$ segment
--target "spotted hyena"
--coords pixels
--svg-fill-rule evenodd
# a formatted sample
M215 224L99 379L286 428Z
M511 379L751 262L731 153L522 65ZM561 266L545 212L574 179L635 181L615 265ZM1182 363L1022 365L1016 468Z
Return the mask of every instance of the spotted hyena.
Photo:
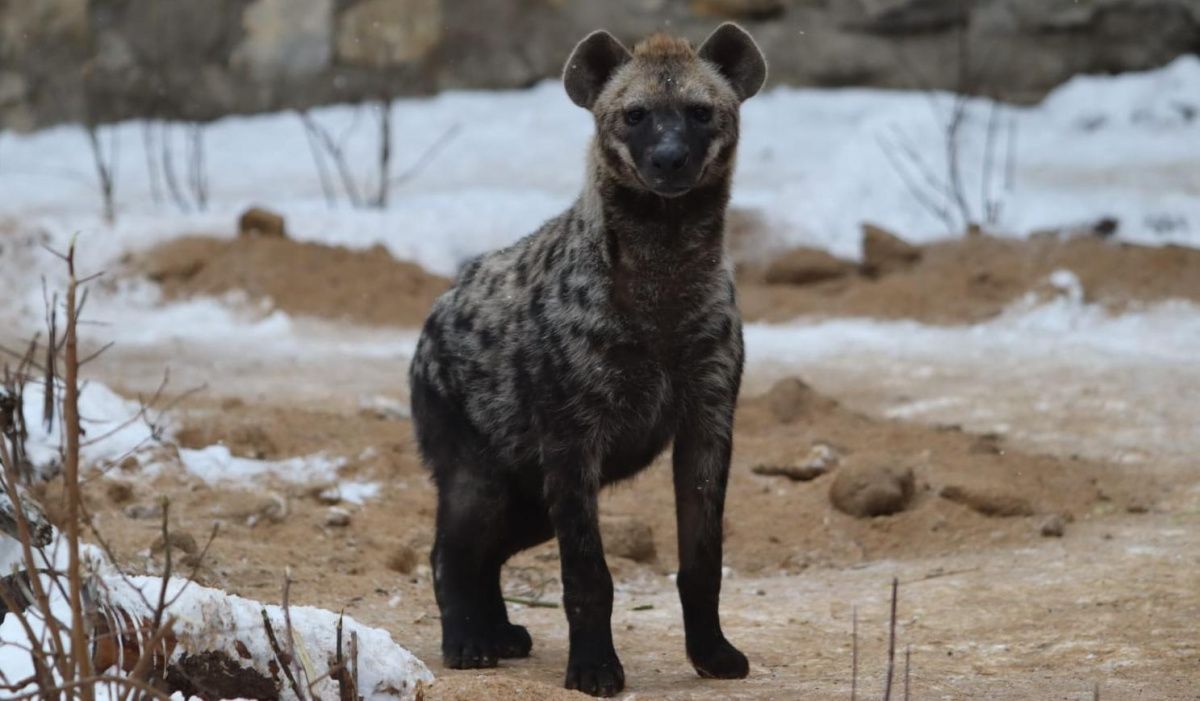
M420 450L438 486L437 532L432 558L436 596L442 617L444 663L451 668L493 667L499 658L526 657L533 643L525 628L509 622L500 587L500 566L514 554L555 536L559 545L570 646L565 686L605 696L623 689L624 675L610 634L613 589L598 530L597 501L601 486L632 476L652 462L672 441L679 552L678 587L682 603L688 657L701 676L739 679L748 673L747 659L723 636L718 617L722 554L722 518L731 451L734 407L743 368L742 330L731 269L723 248L723 230L738 137L740 104L761 89L766 65L753 39L737 25L724 24L696 50L684 40L656 34L629 51L609 33L596 31L576 46L564 69L567 96L594 114L596 133L588 155L586 185L572 207L514 245L478 258L463 268L453 288L437 300L422 333L410 371L414 422Z

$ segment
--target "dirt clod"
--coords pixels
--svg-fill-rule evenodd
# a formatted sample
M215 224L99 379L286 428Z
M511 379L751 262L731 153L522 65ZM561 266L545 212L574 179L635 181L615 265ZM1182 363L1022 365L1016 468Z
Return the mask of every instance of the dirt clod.
M643 521L628 516L603 516L600 523L602 540L607 554L644 563L653 562L657 556L652 527Z
M198 546L194 537L188 533L184 532L170 532L165 540L161 535L154 540L150 548L151 552L156 554L164 552L168 546L172 549L188 554L193 555L198 552Z
M862 238L863 256L862 271L869 276L879 276L908 268L921 259L921 249L905 241L895 234L875 225L864 223L862 227Z
M1019 496L992 489L980 489L948 484L940 490L940 496L950 501L966 506L983 515L991 517L1006 517L1031 516L1036 512L1029 501Z
M252 207L244 212L239 218L238 223L239 236L254 237L287 238L285 220L282 215L259 207Z
M415 549L407 545L400 545L392 551L388 558L387 563L388 568L396 572L403 574L409 574L414 571L418 563L418 556Z
M111 502L118 505L127 503L133 498L133 488L130 483L123 481L109 481L106 485L105 489L106 495Z
M821 395L799 378L791 377L779 381L767 392L766 399L772 412L781 423L791 423L806 415L825 411L836 405L834 401Z
M915 489L912 468L901 468L889 465L868 464L847 466L839 469L830 490L830 500L837 509L849 515L862 518L894 514L906 509L912 501Z
M1066 526L1066 519L1060 514L1052 514L1044 519L1040 526L1040 534L1044 537L1063 537Z
M842 277L852 272L853 266L849 263L836 258L823 250L800 247L790 250L774 258L765 270L763 279L767 284L806 285Z

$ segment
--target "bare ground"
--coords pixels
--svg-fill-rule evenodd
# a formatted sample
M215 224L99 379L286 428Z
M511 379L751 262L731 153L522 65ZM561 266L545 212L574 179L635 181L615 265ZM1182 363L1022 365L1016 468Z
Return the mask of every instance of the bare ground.
M911 648L911 698L1090 699L1097 683L1104 699L1200 699L1200 479L1193 426L1200 404L1200 370L1141 365L1117 375L1088 371L1058 357L1032 368L967 357L929 374L909 372L930 359L845 357L802 368L751 368L739 414L729 501L723 614L727 633L753 660L750 679L734 682L698 680L684 657L680 613L671 577L675 560L669 469L661 460L642 476L605 494L603 512L641 520L652 528L657 557L643 563L610 556L617 588L613 627L633 699L849 699L852 611L859 612L860 697L879 697L884 675L888 592L892 576L900 579L899 645ZM222 440L237 454L271 459L322 451L351 458L341 476L382 482L382 495L353 511L349 527L330 528L313 486L214 487L172 470L152 480L116 469L87 490L98 525L130 568L153 571L161 564L148 552L159 524L128 516L129 507L171 497L174 527L201 540L217 520L223 527L200 578L234 593L276 601L285 567L292 568L294 601L339 609L386 629L428 663L440 679L428 692L429 699L583 698L557 689L566 661L566 628L561 609L512 605L510 615L535 636L534 656L483 673L442 670L438 622L427 566L435 494L417 460L408 422L400 412L364 405L363 398L384 395L404 402L403 358L289 357L264 351L251 357L198 346L115 350L94 367L97 377L131 394L157 382L144 369L170 363L177 378L209 380L210 388L177 411L180 444L199 446ZM1191 250L1174 255L1089 239L1032 242L968 239L927 248L916 266L877 279L855 273L814 286L765 285L753 267L742 269L742 296L751 318L777 319L815 312L954 323L989 318L1058 268L1072 268L1096 298L1115 307L1169 297L1199 298L1200 261ZM912 508L894 516L859 520L836 511L827 499L833 474L802 483L754 474L754 466L795 463L817 443L832 445L843 457L835 472L873 463L913 468L917 489ZM413 324L440 281L422 277L416 288L385 255L374 280L355 274L338 279L418 291L400 318L372 317L344 310L384 292L356 289L328 308L260 283L174 281L176 297L244 289L290 311L377 325ZM550 543L519 556L505 574L508 593L555 603L558 597L556 550ZM1018 516L999 517L939 496L948 485L992 501L1023 503ZM195 243L205 260L224 260L246 243ZM273 263L292 254L257 257L244 275L271 278ZM1043 537L1042 526L1052 514L1065 517L1064 537ZM961 401L916 412L896 409L948 395ZM770 392L780 377L802 376L814 385ZM1048 385L1060 387L1063 400L1035 410ZM260 516L282 502L288 506L278 522ZM979 277L1002 281L975 295ZM320 333L351 333L335 325L316 327ZM997 420L1009 427L1002 435L987 435ZM312 280L344 275L316 270ZM970 409L987 404L986 419Z

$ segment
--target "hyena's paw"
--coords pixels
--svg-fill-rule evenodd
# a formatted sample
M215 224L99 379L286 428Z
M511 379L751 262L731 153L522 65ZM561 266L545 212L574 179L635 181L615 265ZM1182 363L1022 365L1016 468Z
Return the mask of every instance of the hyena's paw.
M606 654L588 654L580 655L572 654L569 660L565 681L565 688L578 690L589 695L601 697L611 697L623 690L625 682L623 668L614 651Z
M722 636L714 642L688 650L688 656L698 674L704 678L727 679L738 679L746 677L749 672L749 664L747 658Z
M444 667L455 669L489 668L497 666L498 659L527 657L532 647L532 638L523 626L504 623L493 628L482 630L467 627L444 635L442 649Z
M500 658L508 659L529 657L532 647L532 639L526 628L517 624L506 623L499 626L495 636L497 654Z

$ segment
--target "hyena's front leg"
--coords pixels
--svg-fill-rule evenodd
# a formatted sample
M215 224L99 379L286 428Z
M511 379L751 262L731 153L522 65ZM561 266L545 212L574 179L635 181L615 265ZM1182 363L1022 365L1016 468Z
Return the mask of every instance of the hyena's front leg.
M722 562L722 521L732 446L732 397L728 406L697 408L706 415L693 415L684 419L675 439L673 463L680 568L677 580L684 618L687 655L700 676L727 679L746 677L749 670L747 658L727 641L721 629L718 613Z
M597 696L611 696L624 689L624 671L614 649L611 628L611 618L613 603L613 583L604 558L598 522L599 459L586 457L575 451L564 451L546 462L546 496L560 551L563 600L569 625L569 657L564 686Z

